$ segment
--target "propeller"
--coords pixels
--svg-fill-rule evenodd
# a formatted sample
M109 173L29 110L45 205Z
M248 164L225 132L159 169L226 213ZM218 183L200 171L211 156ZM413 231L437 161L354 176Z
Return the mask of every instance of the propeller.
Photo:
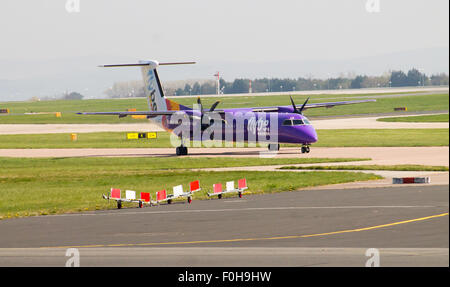
M210 126L208 125L203 125L203 117L205 113L205 112L202 105L200 97L197 98L197 103L200 107L200 112L201 114L200 119L203 127L204 126ZM207 112L213 112L220 102L221 101L216 101Z
M290 96L290 98L293 108L293 113L302 114L303 111L306 105L309 100L310 97L309 96L301 107L302 108L298 109L297 108L292 98L292 96Z

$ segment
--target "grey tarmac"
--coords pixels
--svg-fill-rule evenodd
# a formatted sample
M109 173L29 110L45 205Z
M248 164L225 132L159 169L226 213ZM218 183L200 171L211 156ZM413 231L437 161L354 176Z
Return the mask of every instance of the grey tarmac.
M367 259L364 252L369 248L378 248L384 266L448 266L449 234L448 207L449 200L448 185L425 186L378 188L305 190L294 192L246 196L242 200L236 197L198 201L194 201L190 204L183 202L140 209L133 207L123 209L60 215L23 218L0 221L0 266L61 266L67 259L64 252L70 247L79 248L82 262L87 266L240 266L362 266Z

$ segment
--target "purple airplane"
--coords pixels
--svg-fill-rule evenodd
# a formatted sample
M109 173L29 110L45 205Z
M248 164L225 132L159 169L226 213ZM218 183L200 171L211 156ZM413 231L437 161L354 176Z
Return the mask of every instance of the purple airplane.
M302 144L301 153L309 153L311 144L317 142L318 138L315 130L307 118L303 115L303 111L310 108L329 107L368 102L372 102L376 100L361 100L308 104L309 97L300 107L296 106L292 98L289 106L223 109L215 109L220 101L215 102L208 111L203 109L200 98L198 98L194 109L184 106L165 98L156 67L166 65L192 64L196 62L157 63L157 61L141 61L135 64L104 65L100 67L125 67L134 66L141 67L149 107L149 111L117 112L82 112L77 114L90 115L116 115L120 118L132 115L144 115L166 130L175 134L182 139L180 146L176 147L176 155L188 155L187 144L183 144L184 140L190 140L199 141L212 139L216 141L237 142L237 143L248 142L266 143L269 150L279 150L281 143Z

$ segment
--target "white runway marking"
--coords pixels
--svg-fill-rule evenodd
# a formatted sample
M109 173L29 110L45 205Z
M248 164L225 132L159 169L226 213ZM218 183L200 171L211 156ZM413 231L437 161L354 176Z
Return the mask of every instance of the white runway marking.
M223 212L246 211L275 210L296 210L319 209L361 209L384 208L423 208L444 207L448 206L433 206L429 205L417 206L402 206L396 205L398 206L333 206L299 207L272 207L250 208L235 208L217 209L179 210L153 211L134 211L136 212L129 211L121 212L117 211L96 213L85 213L71 214L51 215L47 215L44 217L55 217L94 216L117 215L127 215L150 214L159 214L182 213L191 213L214 212ZM44 216L37 216L35 217L29 217L32 218L38 218Z

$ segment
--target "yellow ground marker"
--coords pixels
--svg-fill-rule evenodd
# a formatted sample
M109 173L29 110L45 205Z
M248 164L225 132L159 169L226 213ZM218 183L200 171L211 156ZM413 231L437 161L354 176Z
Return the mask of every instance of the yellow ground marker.
M137 243L115 244L109 244L101 245L103 244L91 245L69 246L40 247L43 248L82 248L105 247L119 247L142 246L150 246L173 245L184 245L188 244L211 243L217 243L236 242L251 241L274 240L304 238L320 236L324 236L347 233L364 231L377 229L409 223L414 222L422 221L426 220L450 215L448 212L444 213L430 216L395 222L386 224L373 226L362 228L345 230L323 233L304 235L297 235L287 236L273 237L251 238L244 238L216 240L193 241L179 242L170 242L148 243Z

